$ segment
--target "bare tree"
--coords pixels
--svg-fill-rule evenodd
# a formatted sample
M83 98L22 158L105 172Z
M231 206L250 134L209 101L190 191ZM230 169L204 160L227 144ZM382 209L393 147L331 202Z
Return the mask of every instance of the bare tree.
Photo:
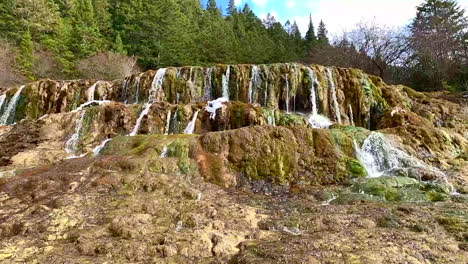
M0 87L7 87L20 84L25 82L26 78L17 71L15 67L17 52L8 44L0 41Z
M377 75L385 79L389 78L388 73L389 68L393 66L404 66L410 55L410 47L408 39L403 30L392 29L372 22L373 23L362 23L358 24L356 29L352 31L348 34L350 43L354 46L359 53L367 55L376 71Z
M135 57L131 57L116 53L110 52L103 52L89 58L81 60L78 65L77 68L81 78L91 79L112 80L126 77L127 76L139 71L137 64L137 60Z

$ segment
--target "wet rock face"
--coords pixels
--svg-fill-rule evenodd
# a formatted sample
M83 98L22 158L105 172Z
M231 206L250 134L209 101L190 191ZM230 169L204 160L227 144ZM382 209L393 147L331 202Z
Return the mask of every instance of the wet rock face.
M290 129L279 127L251 127L227 132L213 133L201 136L198 143L193 152L195 159L200 161L200 168L206 179L228 186L234 186L243 178L255 181L264 180L278 184L304 183L309 184L332 184L343 183L353 177L362 176L362 166L357 160L353 159L353 155L348 156L342 149L353 145L350 137L346 143L346 132L337 129L329 131L298 128ZM222 177L233 174L227 181ZM334 137L340 138L342 142L336 142ZM366 131L359 131L365 135Z
M159 84L155 82L156 71L149 71L111 82L89 80L61 81L43 80L26 85L16 112L16 121L26 118L38 118L44 114L61 113L73 110L83 103L93 100L108 100L136 104L142 104L150 99L150 94L156 94L155 99L171 103L181 103L186 104L210 100L225 96L230 100L257 104L265 107L292 112L312 113L312 89L316 93L315 97L318 112L344 124L351 124L351 120L359 126L368 127L372 120L381 116L381 109L387 105L381 95L382 82L357 70L328 68L316 65L288 64L273 64L271 65L244 65L218 66L210 68L193 67L169 68L165 71L164 78ZM7 92L7 103L13 95L13 89Z

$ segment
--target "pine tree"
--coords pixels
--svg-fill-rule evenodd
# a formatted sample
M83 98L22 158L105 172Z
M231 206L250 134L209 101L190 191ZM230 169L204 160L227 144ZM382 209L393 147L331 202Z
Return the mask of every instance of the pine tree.
M321 20L319 25L317 37L318 41L321 45L329 45L329 40L327 36L328 34L328 32L325 25L323 21Z
M228 5L227 10L226 9L228 15L232 15L236 13L237 11L235 4L235 0L229 0L229 1Z
M309 22L308 31L306 32L305 39L306 48L309 50L313 48L313 47L317 41L317 38L315 34L315 31L311 15L309 17Z
M113 48L116 53L121 53L119 54L127 55L127 52L124 47L122 39L119 32L116 37L116 38L114 42L114 46Z
M218 9L216 4L216 0L208 0L207 4L207 8L205 9L210 10Z
M440 89L444 87L445 83L449 83L456 79L462 78L464 82L468 81L468 74L465 70L468 66L468 34L466 30L468 27L468 19L464 16L464 11L454 0L427 0L417 8L417 14L412 23L410 28L412 33L411 42L418 64L415 79L422 80L416 86Z
M76 4L71 11L71 16L68 21L73 29L72 28L70 39L70 48L77 58L83 58L94 54L103 48L103 39L99 31L95 18L92 0L77 0Z
M22 73L29 78L29 79L34 80L34 76L32 72L32 68L34 63L34 44L29 30L28 30L23 34L19 47L20 53L18 59Z
M11 40L15 40L16 41L21 39L20 28L21 28L20 21L16 16L15 12L16 8L16 0L2 0L0 3L0 38Z
M252 11L249 5L248 4L247 2L244 6L243 11L242 9L242 13L247 14L253 13L252 12Z

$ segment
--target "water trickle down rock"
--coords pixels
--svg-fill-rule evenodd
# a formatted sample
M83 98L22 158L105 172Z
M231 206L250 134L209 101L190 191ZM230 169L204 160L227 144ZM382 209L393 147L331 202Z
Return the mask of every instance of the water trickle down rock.
M1 96L0 97L0 116L2 116L2 110L4 103L6 100L6 93Z
M192 119L189 123L187 127L184 131L184 134L194 134L195 128L196 123L198 116L200 110L197 110L194 115Z
M260 68L256 65L252 66L251 79L249 83L248 97L249 103L252 103L256 102L255 95L256 95L256 91L261 84L262 81L261 76L261 72Z
M143 118L148 114L152 105L157 98L159 92L162 88L162 86L167 69L166 68L162 68L157 71L153 80L151 88L149 92L149 96L148 101L144 106L144 108L137 119L135 127L129 135L132 136L136 136L138 133L140 129Z
M349 114L349 116L350 122L352 126L355 126L354 119L353 110L351 104L348 104Z
M102 141L100 145L99 145L93 149L93 154L94 156L98 156L104 148L109 141L111 141L111 139L107 139L103 141Z
M95 93L96 89L100 82L101 81L98 81L96 82L88 89L87 94L87 100L88 102L95 101Z
M139 95L140 91L141 79L144 73L140 73L136 78L135 84L136 88L135 99L135 103L138 104L139 102Z
M232 66L228 66L226 71L224 75L222 77L222 87L223 91L222 95L223 97L228 99L229 101L229 90L230 72L230 67Z
M138 133L140 129L143 118L148 114L152 105L152 103L146 103L144 106L144 108L137 120L134 128L130 134L128 135L132 136L136 136Z
M75 131L66 143L65 147L65 151L69 154L72 154L72 157L76 157L76 153L77 154L80 141L81 131L83 126L83 122L85 117L86 111L82 111L79 118L75 120Z
M341 124L341 116L339 104L337 98L336 86L333 78L333 74L330 68L328 68L326 69L327 73L327 75L330 91L331 89L331 93L336 120L338 124Z
M171 116L172 113L170 109L167 115L166 122L165 131L165 135L169 135L170 130Z
M129 77L128 77L124 79L122 89L122 100L126 105L128 102L128 86L131 78Z
M368 177L372 178L384 176L407 176L421 180L423 174L432 174L434 178L444 183L449 185L446 175L437 169L430 166L413 156L398 148L381 133L376 132L372 132L365 140L360 148L354 140L354 146L357 158L361 161L368 173Z
M158 95L162 89L163 82L166 74L167 70L166 68L160 68L156 73L153 80L149 94L148 103L151 103L158 99Z
M318 85L319 84L313 71L309 66L308 69L307 67L309 77L311 81L311 85L310 90L311 96L310 96L312 108L312 114L309 118L308 121L310 125L314 128L329 128L333 123L325 116L318 114L317 99L317 94L316 85Z
M10 124L10 119L12 124L13 121L14 123L14 116L16 112L16 107L19 100L22 92L25 87L23 84L17 91L13 97L10 101L6 109L3 114L0 118L0 125L6 125Z
M213 67L211 68L207 68L205 72L204 89L204 99L207 101L212 100L212 77Z

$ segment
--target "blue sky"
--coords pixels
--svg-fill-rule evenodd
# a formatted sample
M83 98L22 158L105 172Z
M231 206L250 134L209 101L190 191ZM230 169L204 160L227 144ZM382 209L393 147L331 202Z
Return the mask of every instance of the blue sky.
M296 20L303 34L307 29L309 13L311 14L316 28L320 20L323 20L327 26L331 36L340 34L344 31L352 29L358 22L367 22L375 20L378 24L385 24L392 27L400 27L406 25L415 15L417 5L421 4L425 0L236 0L237 6L242 6L247 2L259 17L265 17L267 13L271 13L279 20L284 23L287 19ZM225 10L229 0L217 0L217 4ZM459 0L458 3L468 11L468 0Z

